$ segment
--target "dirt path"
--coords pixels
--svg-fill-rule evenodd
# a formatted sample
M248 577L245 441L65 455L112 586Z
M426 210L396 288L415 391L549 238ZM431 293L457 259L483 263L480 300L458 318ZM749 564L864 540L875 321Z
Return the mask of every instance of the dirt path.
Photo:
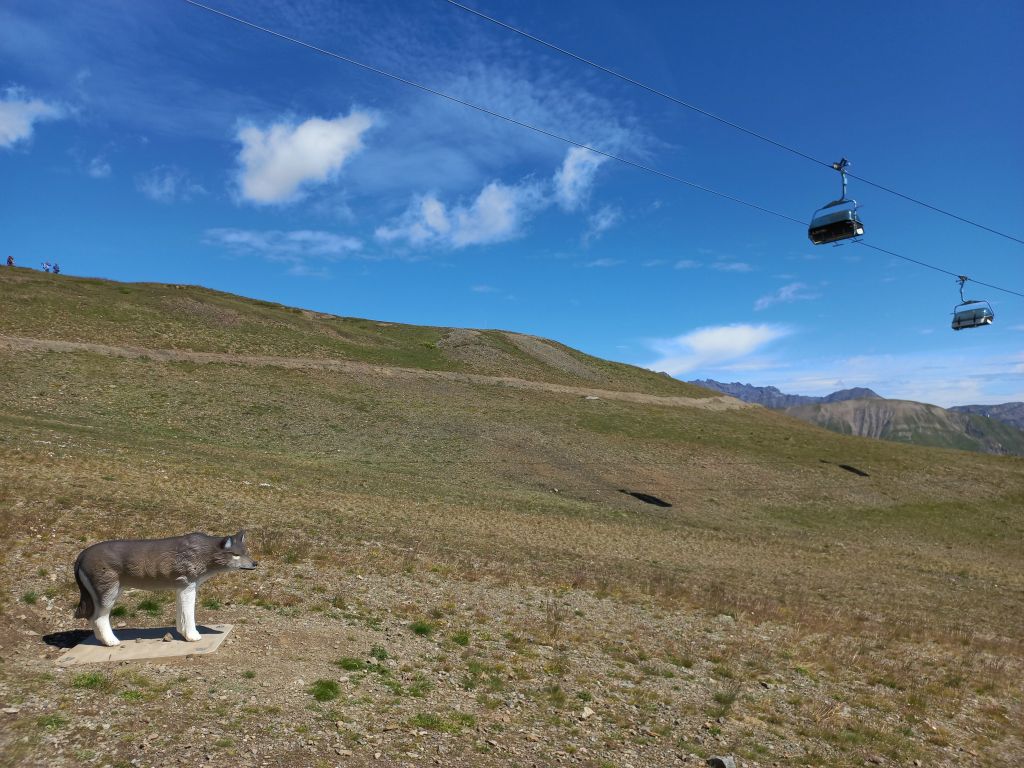
M721 411L756 407L729 396L694 398L588 388L514 378L446 371L435 371L378 365L351 360L281 357L120 346L0 335L0 348L17 352L85 352L117 357L154 360L164 362L220 363L259 367L268 366L292 369L326 370L344 373L369 374L389 378L436 379L536 391L673 407L685 407Z

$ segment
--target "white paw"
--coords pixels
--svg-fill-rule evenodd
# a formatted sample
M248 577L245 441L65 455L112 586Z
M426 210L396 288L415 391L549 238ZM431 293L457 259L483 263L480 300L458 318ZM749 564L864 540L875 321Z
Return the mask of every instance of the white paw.
M108 647L112 647L120 645L120 641L115 637L112 634L109 638L105 638L97 635L97 640L103 645Z
M197 631L193 630L188 632L184 633L184 637L186 641L191 642L199 642L202 638L201 634Z

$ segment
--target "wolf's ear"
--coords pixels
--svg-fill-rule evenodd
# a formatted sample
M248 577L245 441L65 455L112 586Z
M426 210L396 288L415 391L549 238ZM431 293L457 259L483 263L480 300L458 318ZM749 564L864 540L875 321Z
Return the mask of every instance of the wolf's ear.
M231 548L233 543L233 538L230 536L226 538L221 542L221 549L227 550Z
M246 535L246 530L242 528L238 533L236 537L242 545L245 543Z

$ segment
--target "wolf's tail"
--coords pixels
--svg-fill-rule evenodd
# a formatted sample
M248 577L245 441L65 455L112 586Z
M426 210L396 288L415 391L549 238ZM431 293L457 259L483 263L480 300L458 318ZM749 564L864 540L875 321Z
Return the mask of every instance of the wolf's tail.
M94 602L90 591L86 587L82 579L81 570L82 552L76 560L74 570L75 577L80 593L80 601L74 613L75 618L83 618L92 620L95 610Z

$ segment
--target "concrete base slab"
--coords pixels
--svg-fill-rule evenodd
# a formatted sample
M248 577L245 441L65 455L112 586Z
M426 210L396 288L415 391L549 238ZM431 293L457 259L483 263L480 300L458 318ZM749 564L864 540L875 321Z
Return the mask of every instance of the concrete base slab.
M59 666L66 666L188 656L195 654L211 654L216 652L233 627L230 623L196 627L203 639L196 642L187 642L172 627L130 629L126 628L116 629L115 634L120 641L120 645L112 647L102 646L92 635L59 657L56 662ZM169 641L162 639L169 633L174 638Z

